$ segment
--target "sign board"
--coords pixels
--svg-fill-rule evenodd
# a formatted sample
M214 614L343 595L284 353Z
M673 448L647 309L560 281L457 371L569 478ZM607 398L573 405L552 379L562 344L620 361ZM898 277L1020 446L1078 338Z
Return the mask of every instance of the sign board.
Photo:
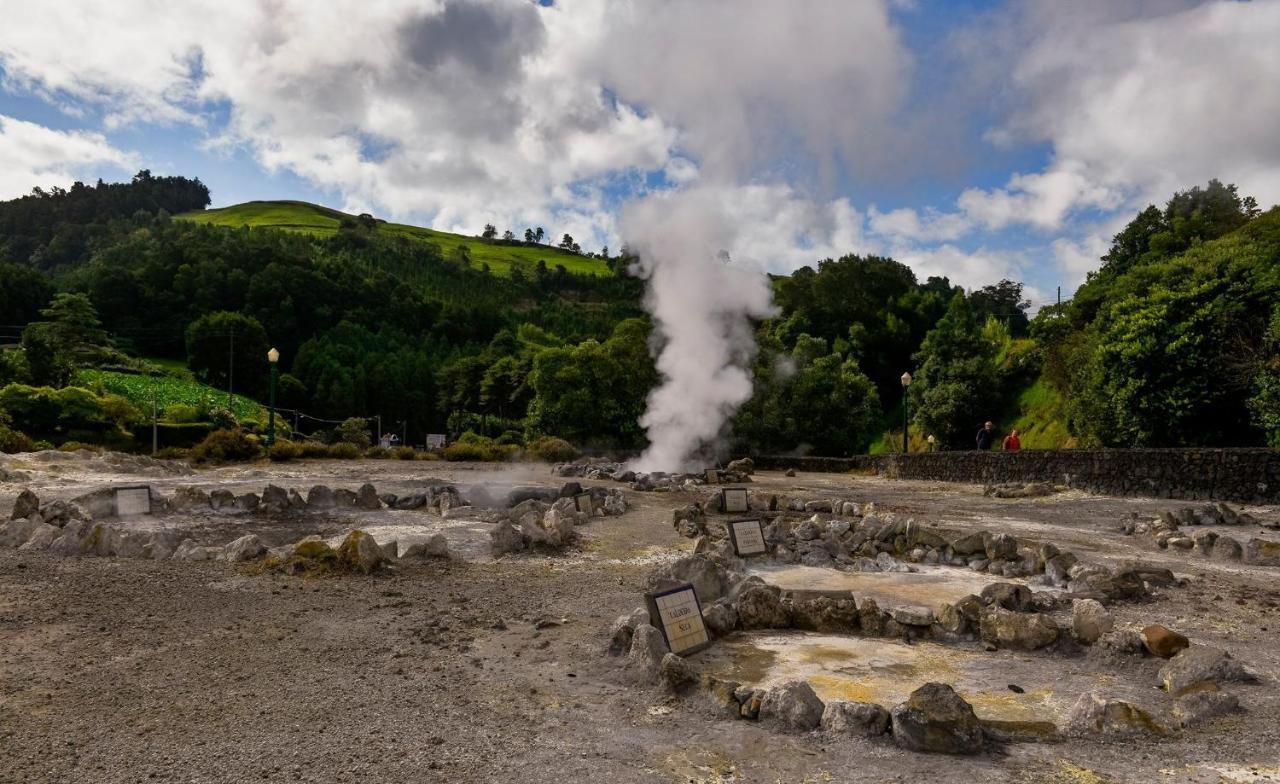
M710 468L705 470L705 480L707 484L717 484L719 480L719 474L718 469Z
M683 655L697 652L709 646L711 641L703 620L699 601L692 585L686 584L668 590L646 595L651 621L663 634L672 653Z
M593 499L590 493L581 493L574 496L575 506L577 511L591 516L594 512L594 504Z
M726 488L721 491L721 511L727 513L744 513L749 511L748 491L744 488Z
M745 557L764 554L768 549L764 536L760 519L748 519L731 521L728 526L735 550L738 556Z
M115 487L115 505L117 517L124 517L140 515L149 515L151 511L151 493L150 486L144 486Z
M436 449L443 448L447 442L447 436L444 434L426 434L426 445L427 449Z

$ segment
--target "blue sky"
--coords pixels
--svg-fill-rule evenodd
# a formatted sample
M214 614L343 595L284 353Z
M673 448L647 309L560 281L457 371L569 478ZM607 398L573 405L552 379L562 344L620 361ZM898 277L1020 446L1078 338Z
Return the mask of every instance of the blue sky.
M211 187L215 207L253 199L301 199L474 234L488 221L520 232L528 224L571 233L588 249L625 242L629 207L667 191L700 191L721 203L732 221L721 240L734 256L776 272L847 252L892 254L924 276L940 274L971 287L1008 277L1024 281L1037 302L1074 289L1124 222L1145 204L1218 176L1270 206L1280 198L1280 99L1273 87L1280 73L1280 1L1111 0L1081 3L900 0L684 2L461 0L336 8L323 15L304 2L208 4L197 1L159 10L144 2L39 7L0 0L0 198L79 179L128 177L137 168L198 177Z

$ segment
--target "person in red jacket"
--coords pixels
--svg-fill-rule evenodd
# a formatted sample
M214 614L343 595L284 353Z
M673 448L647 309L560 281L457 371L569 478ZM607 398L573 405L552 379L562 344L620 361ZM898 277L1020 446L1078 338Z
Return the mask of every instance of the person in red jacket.
M1016 451L1020 450L1020 441L1018 432L1015 428L1003 441L1003 449L1006 451Z

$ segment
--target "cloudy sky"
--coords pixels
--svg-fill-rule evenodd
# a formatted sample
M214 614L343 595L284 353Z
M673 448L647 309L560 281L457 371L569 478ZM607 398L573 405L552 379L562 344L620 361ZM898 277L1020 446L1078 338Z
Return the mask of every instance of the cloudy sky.
M1135 209L1216 176L1271 207L1280 196L1280 0L1010 0L355 0L114 0L108 3L0 1L0 199L79 179L123 178L140 168L202 178L218 206L254 199L296 198L474 235L487 222L522 233L525 225L571 234L588 250L620 245L618 218L627 204L668 189L697 189L738 221L739 252L777 272L849 252L891 254L924 275L943 274L969 287L1008 277L1026 281L1038 299L1071 292Z

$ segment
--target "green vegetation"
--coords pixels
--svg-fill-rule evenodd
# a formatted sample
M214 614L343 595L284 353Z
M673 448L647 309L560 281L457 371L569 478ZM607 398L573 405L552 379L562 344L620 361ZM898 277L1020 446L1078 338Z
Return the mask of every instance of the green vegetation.
M470 264L478 268L487 265L494 275L510 276L512 269L519 268L528 276L534 276L540 261L550 268L562 266L571 274L606 276L614 274L603 259L585 256L548 245L472 237L420 227L367 219L362 224L360 216L351 215L310 203L294 201L254 201L223 208L193 211L176 215L178 219L231 228L249 227L287 230L319 237L333 237L345 228L366 225L371 236L389 239L402 239L434 245L445 259L468 259Z
M204 421L212 410L226 407L228 399L226 389L219 389L185 378L168 375L144 375L97 369L82 369L75 372L73 383L78 386L117 395L126 399L149 419L154 399L162 421L185 423ZM261 404L242 395L235 395L233 412L237 420L243 422L265 422L267 412Z

